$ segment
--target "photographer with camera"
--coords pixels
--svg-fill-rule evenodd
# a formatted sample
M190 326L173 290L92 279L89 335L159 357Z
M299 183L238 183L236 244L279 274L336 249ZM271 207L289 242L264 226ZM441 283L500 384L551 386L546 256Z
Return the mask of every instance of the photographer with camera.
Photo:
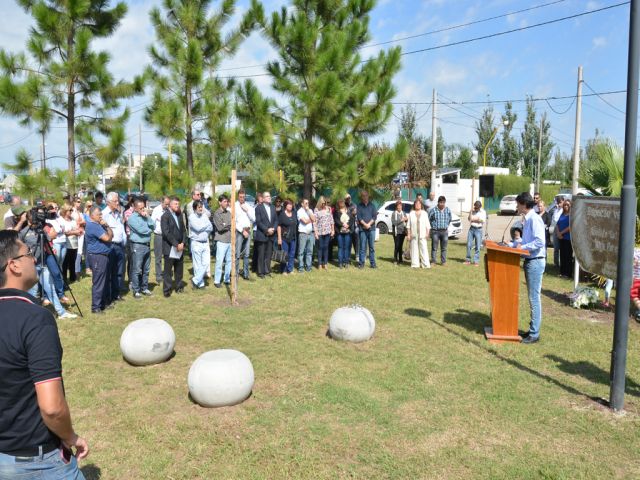
M33 254L14 230L0 231L0 322L3 327L0 332L0 413L0 480L23 478L59 479L64 478L85 479L78 468L77 459L85 459L90 451L87 442L76 434L73 428L69 408L65 398L62 376L62 349L56 323L51 313L36 304L36 299L27 292L37 281L37 273Z
M45 223L46 219L46 211L40 207L35 207L25 214L26 225L19 231L18 236L20 240L28 246L35 258L37 272L44 299L51 303L59 319L70 319L77 318L77 315L66 311L62 304L56 291L53 278L49 269L47 259L54 256L50 241L52 239L49 235L52 231L50 226ZM36 283L29 292L32 296L36 297L38 292L38 283Z

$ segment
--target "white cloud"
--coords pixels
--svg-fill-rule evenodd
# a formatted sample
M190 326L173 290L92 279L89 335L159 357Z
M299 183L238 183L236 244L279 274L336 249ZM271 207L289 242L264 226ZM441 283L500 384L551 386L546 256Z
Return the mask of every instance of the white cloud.
M467 80L468 80L468 71L464 66L448 62L443 60L436 63L433 71L435 74L434 81L436 86L445 86L449 88Z
M592 44L594 48L594 49L606 47L608 43L607 38L603 36L597 36L599 37L594 37L592 40Z
M600 2L591 0L587 2L586 6L586 10L592 10L600 8L601 6Z

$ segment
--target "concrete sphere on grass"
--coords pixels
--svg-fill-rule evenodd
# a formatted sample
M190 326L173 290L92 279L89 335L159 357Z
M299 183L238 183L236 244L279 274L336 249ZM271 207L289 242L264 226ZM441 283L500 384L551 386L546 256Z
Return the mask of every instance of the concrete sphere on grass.
M218 407L235 405L245 400L251 393L254 383L254 372L252 364L248 357L239 351L228 349L220 349L207 352L198 357L190 368L188 376L188 387L193 400L204 407Z
M365 308L358 305L354 305L349 307L341 307L334 311L330 320L329 329L329 335L334 339L358 343L369 340L373 335L375 331L375 321L373 316L370 311Z
M172 355L175 345L175 334L172 328L166 321L155 318L144 318L130 323L124 330L121 336L120 342L120 346L123 356L129 363L140 366L153 364L162 362L166 360Z

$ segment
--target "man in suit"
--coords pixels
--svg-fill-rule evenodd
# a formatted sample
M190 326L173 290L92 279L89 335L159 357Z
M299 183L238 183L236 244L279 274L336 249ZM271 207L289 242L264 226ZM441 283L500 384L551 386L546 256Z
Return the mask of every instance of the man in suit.
M182 215L180 208L180 200L176 197L172 197L170 201L169 208L161 217L162 243L162 251L164 259L163 280L163 292L165 297L170 297L172 289L172 275L175 282L175 289L176 293L181 293L184 291L183 274L184 252L186 233Z
M257 272L259 278L264 278L266 275L271 276L271 259L275 234L278 224L275 207L271 203L271 196L269 192L264 192L262 203L256 207L255 211L256 225L256 230L254 239L257 252Z

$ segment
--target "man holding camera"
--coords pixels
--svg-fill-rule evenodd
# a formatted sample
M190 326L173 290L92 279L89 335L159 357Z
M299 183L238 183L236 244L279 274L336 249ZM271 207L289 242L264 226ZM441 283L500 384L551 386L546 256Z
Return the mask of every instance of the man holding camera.
M19 240L17 232L9 230L0 232L0 322L3 327L0 331L0 414L0 480L23 478L62 479L85 479L78 467L76 458L81 459L88 457L89 449L87 442L76 434L72 426L69 408L65 398L62 376L62 348L55 320L50 312L36 304L36 299L26 292L37 282L37 274L33 254L25 244ZM76 448L76 455L72 453L71 448Z

